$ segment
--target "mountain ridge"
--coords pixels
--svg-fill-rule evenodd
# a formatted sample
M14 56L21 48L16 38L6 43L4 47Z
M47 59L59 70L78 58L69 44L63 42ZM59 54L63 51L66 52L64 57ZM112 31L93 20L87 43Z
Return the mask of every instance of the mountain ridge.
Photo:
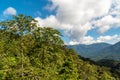
M104 48L109 47L107 46L111 46L111 44L105 43L93 43L95 44L86 45L82 44L74 45L68 45L68 48L72 48L73 49L80 55L84 57L89 58L93 55L90 54L93 54L99 51Z
M102 51L97 52L95 56L92 57L94 57L93 60L95 60L106 59L119 60L120 60L120 42L119 42L115 43L115 44L103 49ZM101 55L98 55L99 54ZM95 58L96 56L96 59Z
M116 43L112 45L113 44L103 43L98 43L87 45L82 44L74 45L69 45L68 48L72 48L73 49L80 55L86 58L89 58L96 61L97 60L105 59L120 60L120 42L118 42Z

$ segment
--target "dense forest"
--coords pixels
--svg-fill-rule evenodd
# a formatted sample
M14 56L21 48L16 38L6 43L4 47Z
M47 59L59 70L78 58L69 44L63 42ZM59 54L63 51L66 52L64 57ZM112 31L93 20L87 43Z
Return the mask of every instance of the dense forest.
M72 49L68 49L65 45L61 38L61 34L58 30L48 27L41 27L37 25L37 21L33 18L29 16L21 15L17 15L19 16L13 16L12 20L8 20L0 22L0 80L120 80L120 76L116 73L112 73L109 68L103 67L105 66L100 66L96 65L90 61L86 60L83 58L77 55L77 53Z

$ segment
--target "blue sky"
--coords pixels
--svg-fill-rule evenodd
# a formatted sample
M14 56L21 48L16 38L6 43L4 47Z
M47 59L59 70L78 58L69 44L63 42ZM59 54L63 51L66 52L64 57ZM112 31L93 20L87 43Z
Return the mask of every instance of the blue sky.
M62 38L66 44L74 45L75 44L89 44L96 43L105 42L113 44L119 41L120 41L120 0L0 0L0 21L2 21L10 18L11 15L14 15L23 14L31 16L37 20L38 20L38 24L41 26L52 27L59 30L64 36Z
M29 15L35 17L40 16L44 18L45 17L50 14L49 11L48 11L43 8L47 5L48 1L46 0L34 0L36 1L32 0L1 0L0 3L1 6L0 11L1 16L3 12L3 11L9 7L13 7L15 10L16 8L17 14L22 14ZM45 15L42 15L43 14Z

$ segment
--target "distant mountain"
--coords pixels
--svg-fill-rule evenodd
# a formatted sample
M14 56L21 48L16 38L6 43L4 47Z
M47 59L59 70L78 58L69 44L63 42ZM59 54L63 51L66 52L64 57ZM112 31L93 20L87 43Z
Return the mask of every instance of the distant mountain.
M68 48L73 48L77 53L83 57L92 59L93 60L97 61L103 59L113 60L117 60L120 61L120 42L117 43L113 45L105 43L97 43L89 45L80 44L78 45L69 45Z
M116 60L120 60L120 42L119 42L115 44L105 48L100 51L99 51L94 54L94 57L93 55L91 59L96 60L107 59Z
M86 45L82 44L76 45L68 45L68 48L70 48L74 49L77 53L83 57L90 58L94 56L94 55L98 56L95 54L103 49L108 47L111 46L110 44L106 43L94 43L96 44Z

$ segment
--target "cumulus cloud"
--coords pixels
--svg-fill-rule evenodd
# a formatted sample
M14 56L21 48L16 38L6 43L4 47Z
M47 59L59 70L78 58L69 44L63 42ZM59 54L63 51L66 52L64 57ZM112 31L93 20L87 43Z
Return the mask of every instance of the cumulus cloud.
M110 10L108 14L102 17L102 18L92 22L93 24L99 28L98 32L101 34L107 31L112 28L116 28L120 27L120 0L113 0L113 2L111 6Z
M3 14L6 15L16 15L17 13L16 9L12 7L8 7L8 8L4 10Z
M101 36L97 38L96 42L109 42L113 41L111 42L118 40L120 37L116 34L117 35L109 36Z
M52 0L53 4L57 5L58 7L56 16L59 21L66 23L78 24L79 22L82 26L83 25L90 20L95 17L101 16L108 13L111 3L111 0L98 0L100 1L92 0L91 1L85 0L63 0L65 1L57 0Z
M99 43L105 42L108 43L113 44L119 41L120 41L120 36L116 34L115 35L109 36L101 36L96 39L96 40L91 36L85 36L80 42L72 41L71 41L65 44L71 45L82 44L90 45L88 44Z
M57 29L61 29L65 31L66 36L67 36L71 39L70 43L73 44L80 43L84 43L86 44L91 42L91 43L95 42L93 37L87 36L85 36L89 30L91 30L95 28L99 28L99 33L103 33L113 27L110 26L116 26L116 24L118 25L119 20L118 16L117 18L112 16L114 12L115 15L115 11L118 13L118 9L113 9L112 11L111 7L113 4L113 0L50 0L52 3L52 5L48 5L47 4L47 9L51 10L55 10L56 14L57 15L51 15L44 19L37 17L36 20L38 20L40 26L46 26L50 27L50 26ZM95 18L100 18L98 17L103 17L101 18L95 21ZM49 9L48 7L49 6Z
M111 28L113 28L120 27L120 18L116 17L111 16L113 15L108 15L106 16L105 16L102 18L93 22L94 25L98 27L99 27L99 33L103 33L110 29Z
M55 17L55 16L52 15L48 17L44 19L43 19L39 17L35 18L38 22L38 25L41 26L46 27L44 26L51 27L55 27L60 26L59 23Z

